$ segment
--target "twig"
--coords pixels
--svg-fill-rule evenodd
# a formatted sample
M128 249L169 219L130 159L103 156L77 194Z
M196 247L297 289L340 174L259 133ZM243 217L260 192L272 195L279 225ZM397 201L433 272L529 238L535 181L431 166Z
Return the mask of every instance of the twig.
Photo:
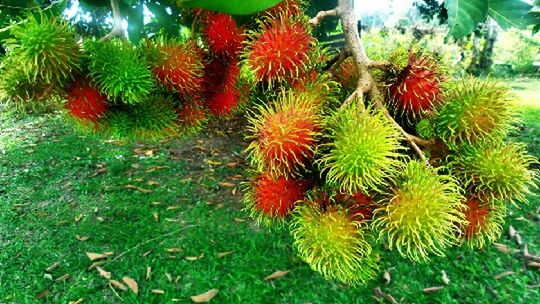
M123 18L123 17L120 10L119 0L111 0L111 6L113 15L114 23L113 30L101 39L104 41L107 41L111 39L116 37L125 38L125 32L122 26Z
M338 11L337 9L333 9L331 10L318 12L316 16L309 20L309 24L313 27L315 27L325 18L331 16L338 16Z

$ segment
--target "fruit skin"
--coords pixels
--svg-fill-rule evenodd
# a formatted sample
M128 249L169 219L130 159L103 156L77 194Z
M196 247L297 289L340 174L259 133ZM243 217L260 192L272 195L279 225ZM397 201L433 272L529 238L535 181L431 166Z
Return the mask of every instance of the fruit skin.
M203 31L204 37L212 53L218 57L228 61L232 60L236 60L240 53L244 39L243 30L238 27L231 15L219 13L208 13L202 22L203 26Z
M378 267L372 254L372 248L370 244L371 238L366 226L356 221L352 220L348 212L342 206L332 206L323 211L316 203L304 202L295 208L291 225L291 232L294 239L294 245L300 257L304 261L314 270L320 273L325 279L335 279L341 282L355 286L364 284L376 275Z
M177 91L183 98L188 98L199 93L202 89L204 68L201 55L199 48L194 41L189 41L182 43L161 39L156 40L158 41L147 42L146 47L149 52L154 52L155 56L152 61L152 70L159 82L170 90Z
M278 4L260 13L262 14L260 15L268 17L272 19L278 18L281 16L287 17L291 17L299 15L303 13L303 7L305 6L305 2L302 0L283 0Z
M270 86L284 81L293 79L309 69L310 53L314 50L315 40L311 34L308 25L302 19L281 17L266 23L262 22L260 31L250 33L250 38L246 48L245 58L250 67L254 70L257 80L261 82L266 82Z
M514 108L512 104L512 97L509 93L508 89L490 80L479 80L472 78L465 78L459 82L449 85L449 89L445 91L444 98L446 102L434 119L435 129L438 136L450 147L455 148L463 143L475 144L484 141L497 141L505 137L507 133L513 129L511 124L516 121L516 117Z
M419 136L424 139L431 139L435 137L436 136L435 132L435 128L431 119L422 119L417 123L416 127L416 131Z
M107 112L109 106L107 101L107 97L100 93L98 89L91 85L87 79L78 79L68 88L65 107L68 111L70 115L81 120L94 123L101 119Z
M424 117L432 112L438 106L442 103L442 92L441 88L442 76L439 72L436 61L432 56L424 55L417 56L413 53L411 53L407 67L400 72L394 80L393 78L388 89L390 100L390 104L395 112L404 114L409 118L413 118Z
M401 142L401 135L392 122L387 119L382 111L369 108L364 111L359 110L357 103L353 102L345 108L338 111L330 118L326 124L328 128L325 138L329 143L321 144L320 157L317 162L322 173L326 175L326 181L328 185L344 193L353 194L360 192L368 194L372 191L381 192L388 184L388 180L403 166L400 158L402 149Z
M67 22L56 17L49 17L43 11L36 14L29 14L27 19L23 22L18 24L11 29L11 33L14 38L8 45L12 56L15 56L18 64L25 73L29 81L44 81L49 84L53 83L57 83L61 84L72 78L72 73L79 69L81 54L80 49L75 32Z
M239 88L239 80L240 70L238 66L238 61L226 62L217 58L210 58L205 66L204 87L204 91L205 105L213 115L220 117L226 117L234 113L238 106L242 96Z
M382 206L376 209L372 229L379 232L379 239L387 238L390 250L395 248L403 256L415 261L428 261L430 255L444 256L445 249L459 242L462 225L465 223L463 211L466 207L462 203L461 189L457 184L452 176L440 174L441 168L435 169L426 167L423 162L414 160L409 162L399 177L395 180L392 190L382 202Z
M145 102L133 105L122 105L116 108L111 109L107 114L100 122L100 128L112 136L119 139L146 139L155 140L177 134L178 130L177 120L178 116L172 100L164 96L156 95Z
M146 102L155 88L155 81L149 65L137 49L136 49L129 43L116 39L108 41L96 41L94 40L85 42L85 49L88 55L88 67L91 80L95 83L102 93L106 94L112 102L121 101L128 104L134 104Z
M246 138L252 142L246 150L252 165L260 171L266 171L273 176L298 176L314 158L314 150L320 134L321 122L318 106L314 104L311 95L289 90L281 93L278 99L273 104L258 106L259 114L252 113L249 119L248 134Z
M244 201L246 208L257 222L270 226L269 225L280 223L288 216L297 203L303 199L306 192L310 186L310 182L306 180L285 177L281 176L275 178L264 172L262 172L250 186L244 197Z
M358 70L351 56L341 63L334 73L334 77L339 84L340 84L342 89L349 91L354 90L356 87L359 79Z
M466 222L464 226L464 236L463 241L470 249L481 248L494 242L499 239L503 231L504 219L506 215L506 208L502 202L498 201L491 203L482 200L476 197L470 197L464 204L468 207L463 211Z
M476 193L490 201L495 200L526 202L527 200L526 196L531 193L530 188L537 187L535 182L538 180L537 172L528 169L534 164L538 164L538 161L533 157L527 154L524 145L515 143L504 144L500 143L492 145L485 144L479 145L464 145L450 157L450 161L449 165L454 175L459 179L463 186L472 193Z
M179 129L179 133L185 136L188 136L199 132L204 126L208 122L207 114L205 110L202 102L198 99L193 99L183 103L176 111L178 115L177 121Z

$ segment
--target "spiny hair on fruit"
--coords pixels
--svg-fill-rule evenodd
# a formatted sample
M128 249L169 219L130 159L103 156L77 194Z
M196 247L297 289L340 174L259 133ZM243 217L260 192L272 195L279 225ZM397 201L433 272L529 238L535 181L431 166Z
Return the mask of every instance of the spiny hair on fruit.
M375 210L373 225L373 230L377 231L380 239L387 239L390 250L398 249L399 254L414 261L427 261L431 255L444 256L445 249L460 242L461 226L465 223L463 211L466 207L462 202L462 190L452 176L442 173L442 168L432 168L420 161L414 160L409 162L401 173L396 179L392 188L388 193L381 207Z
M91 80L95 83L102 93L106 94L112 102L119 102L130 104L145 103L155 88L155 80L150 69L150 66L146 60L141 54L139 49L128 43L119 39L115 39L108 41L102 41L90 40L86 42L84 47L88 57L88 69Z
M88 79L80 78L70 85L67 91L66 102L65 107L70 115L75 118L86 122L97 123L107 112L109 107L107 97L100 92L97 88L90 83Z
M471 249L478 248L482 248L494 242L500 238L503 230L504 219L506 215L506 207L504 202L494 200L490 202L473 196L466 201L465 204L467 208L463 210L465 218L463 242Z
M367 227L352 219L349 213L342 206L331 206L323 210L316 204L312 202L304 202L295 208L291 225L292 234L294 239L293 244L301 259L327 279L335 279L343 283L353 285L361 285L376 276L378 266L372 254L371 236Z
M318 105L314 103L311 95L288 90L280 93L276 101L268 105L262 105L258 107L258 113L252 113L249 118L248 134L247 139L253 140L246 150L252 166L266 171L275 176L283 175L296 176L300 174L314 158L314 152L319 138L322 118L320 114Z
M361 110L358 100L339 110L325 123L327 127L325 135L327 143L321 144L320 156L317 162L326 179L328 185L345 193L352 194L359 192L367 194L372 191L383 191L389 184L394 175L403 165L401 152L405 149L401 146L401 135L394 125L385 115L382 111L371 108Z

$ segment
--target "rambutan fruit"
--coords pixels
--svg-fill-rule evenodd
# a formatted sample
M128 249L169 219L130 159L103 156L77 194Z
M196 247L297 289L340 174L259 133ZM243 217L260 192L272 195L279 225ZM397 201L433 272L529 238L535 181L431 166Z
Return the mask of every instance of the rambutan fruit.
M341 88L347 91L351 91L355 89L357 85L359 78L358 70L351 56L345 60L338 66L333 74L335 79L341 86Z
M379 238L387 238L390 250L395 248L403 256L415 261L424 261L429 259L429 255L433 254L444 257L444 250L451 245L457 244L460 236L461 228L464 223L463 211L465 207L462 203L461 189L450 175L439 175L440 170L427 167L423 162L414 160L408 163L400 176L396 178L392 191L383 202L382 206L376 209L374 214L373 229L379 232Z
M482 248L486 245L494 242L499 239L502 233L502 227L504 223L504 218L506 214L506 208L504 205L497 201L490 203L485 202L475 197L472 197L465 202L467 208L463 210L466 222L464 225L464 240L469 248Z
M15 38L9 42L8 48L16 55L19 66L23 69L29 80L36 81L44 81L47 83L63 83L64 81L72 78L72 73L78 69L81 56L80 48L74 31L67 22L56 17L51 17L41 11L39 14L30 14L25 22L19 23L11 29L11 33Z
M122 139L158 139L174 135L177 128L177 123L178 115L172 101L168 98L157 95L143 103L132 105L123 105L108 112L104 119L100 120L100 125L114 137Z
M304 93L311 96L314 104L318 106L323 110L329 106L338 105L336 97L338 94L338 87L336 82L332 81L327 74L323 74L319 75L315 70L311 70L299 78L291 80L290 85L293 90L300 93Z
M231 15L219 13L214 13L207 16L203 22L203 32L205 40L213 54L225 60L236 60L242 48L243 40L244 42L243 30L238 27Z
M250 67L254 70L257 80L266 82L271 86L275 83L280 82L297 77L309 69L310 53L314 48L315 40L311 34L308 26L301 19L287 18L282 17L271 21L269 24L262 23L260 31L251 34L250 40L247 46L245 57Z
M260 13L264 17L268 17L274 19L280 17L280 16L289 17L301 15L304 12L302 12L304 4L305 4L303 0L283 0L278 4Z
M304 198L304 196L310 185L309 181L292 178L288 178L284 176L280 176L275 178L266 173L262 173L257 178L250 186L244 197L246 208L257 221L258 223L262 223L267 225L274 224L283 220L293 209L296 204Z
M207 108L208 108L211 114L218 116L226 116L232 113L235 108L239 105L240 98L241 96L240 92L236 87L232 87L220 92L217 92L205 98L205 104Z
M149 48L155 48L159 53L152 65L152 71L162 85L177 92L184 97L190 97L199 93L202 89L204 68L201 55L195 42L191 41L180 43L170 41L166 41L162 39L153 45L149 42Z
M107 98L96 88L90 84L87 80L81 79L77 79L68 89L65 107L71 116L75 117L82 120L95 123L105 115L108 109L108 105Z
M508 132L513 128L511 124L516 121L515 112L512 105L512 99L508 90L494 82L487 80L479 80L472 78L467 78L458 83L454 84L451 89L445 92L444 98L446 103L438 113L434 120L436 133L443 140L450 146L456 146L463 142L474 144L478 142L489 140L498 140L505 137Z
M234 88L236 88L238 83L240 72L238 65L238 61L226 62L219 59L214 58L207 61L209 62L204 66L204 87L205 95L209 96L213 94Z
M124 102L130 104L142 103L148 100L149 96L155 88L155 81L149 66L146 61L136 48L127 42L122 41L118 39L114 39L110 41L87 41L85 48L88 54L88 67L91 80L95 83L102 93L106 94L113 103L116 99L120 99Z
M407 67L400 72L395 79L391 80L388 88L390 104L395 111L403 114L410 118L423 117L431 112L442 103L442 92L441 88L442 76L438 69L436 60L432 56L424 55L417 56L411 53Z
M180 129L180 133L184 135L190 135L199 132L207 122L207 115L203 105L201 101L197 100L191 100L182 104L176 111L178 115L178 124Z
M298 175L300 169L305 168L306 164L313 160L315 147L318 139L321 126L321 119L317 107L313 105L310 96L292 91L281 92L278 100L268 106L259 106L259 114L252 114L249 118L248 139L252 141L247 150L252 165L275 176L283 175L290 176Z
M358 192L352 195L340 193L337 196L337 200L344 203L347 209L351 215L353 219L359 222L372 220L374 210L376 206L375 202L373 198L361 192Z
M400 143L401 135L392 122L387 119L382 111L369 108L364 111L359 110L357 103L353 102L345 108L335 113L329 120L327 124L329 129L326 136L329 142L321 145L321 157L317 162L321 170L326 176L327 184L347 194L353 194L360 192L367 194L373 191L380 191L388 185L388 181L401 166L400 153L403 148Z
M356 221L352 220L347 211L340 206L331 206L324 211L315 204L304 203L295 208L291 225L292 234L294 239L294 246L298 252L301 259L307 263L312 269L320 273L327 279L335 279L341 282L352 285L361 285L365 283L376 275L378 267L372 255L371 239L366 226Z
M425 118L421 120L417 123L415 128L417 133L421 138L428 139L434 138L436 136L435 131L434 122L430 119Z
M537 177L535 172L529 169L534 164L539 163L535 158L527 154L524 146L520 144L512 143L511 144L481 145L472 146L468 145L463 146L451 157L449 165L452 169L453 174L459 179L465 188L482 196L489 200L517 201L526 202L527 200L526 196L531 193L530 188L536 186Z

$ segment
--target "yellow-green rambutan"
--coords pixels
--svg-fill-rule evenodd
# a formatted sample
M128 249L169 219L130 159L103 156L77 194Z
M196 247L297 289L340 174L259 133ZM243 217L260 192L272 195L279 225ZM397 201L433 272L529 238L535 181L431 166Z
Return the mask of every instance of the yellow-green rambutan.
M362 111L354 101L344 109L337 111L327 124L328 128L327 138L329 142L321 145L321 158L317 161L321 170L326 176L327 184L345 193L352 194L363 192L367 194L371 191L380 191L388 185L388 181L401 166L400 152L403 148L400 143L401 135L392 122L387 119L382 111L369 108Z
M266 171L275 176L283 175L292 176L297 175L301 169L305 168L307 163L311 162L314 157L314 151L320 134L321 120L319 113L319 106L314 103L312 95L291 91L281 92L278 99L273 104L260 106L258 114L252 114L249 119L250 123L248 130L249 134L247 138L252 141L247 150L252 165L262 171Z
M506 214L506 207L501 201L495 201L491 203L486 202L476 197L472 197L465 202L467 208L463 210L466 222L463 227L464 231L464 236L463 240L469 248L482 248L487 244L491 244L500 238L503 230L504 218Z
M38 13L29 15L27 19L13 27L10 31L14 38L10 42L8 47L16 58L19 65L25 73L30 81L44 81L47 83L63 83L64 81L72 78L72 73L78 69L81 56L80 47L77 41L76 34L67 22L56 17L51 17L42 11Z
M453 85L445 93L443 97L445 104L440 110L434 121L436 133L446 143L452 147L464 143L469 143L474 144L483 141L503 138L512 128L511 124L516 120L515 114L512 103L512 97L509 92L508 89L490 80L479 80L471 78L467 78Z
M109 41L87 41L85 44L85 50L88 55L88 63L89 74L92 80L102 93L106 94L113 103L117 98L128 104L134 104L146 102L155 88L155 81L149 66L146 60L135 47L127 42L116 39Z
M159 139L177 134L178 130L177 120L178 116L176 109L172 101L168 98L158 95L143 103L132 105L122 105L116 108L112 108L99 122L99 128L116 138L123 139Z
M291 225L292 233L294 240L294 246L298 252L301 259L307 263L312 269L320 273L327 279L335 279L341 282L352 285L359 285L364 284L376 275L378 267L372 254L371 237L366 226L352 219L350 214L340 206L330 206L323 211L318 204L305 202L295 208Z
M379 232L379 239L387 239L391 250L395 248L403 256L415 261L423 261L428 260L431 253L442 257L446 248L459 242L461 230L464 220L462 199L461 190L452 176L440 174L440 169L428 168L423 162L414 160L408 163L400 176L396 178L394 185L381 207L375 210L373 225L373 229Z
M516 143L506 144L499 143L492 145L483 144L481 145L466 145L461 147L451 158L450 165L454 174L461 182L465 188L486 198L491 201L497 199L505 201L514 201L527 202L526 196L531 193L530 188L536 186L535 182L537 179L535 172L530 169L531 165L539 162L535 158L527 154L524 146Z

